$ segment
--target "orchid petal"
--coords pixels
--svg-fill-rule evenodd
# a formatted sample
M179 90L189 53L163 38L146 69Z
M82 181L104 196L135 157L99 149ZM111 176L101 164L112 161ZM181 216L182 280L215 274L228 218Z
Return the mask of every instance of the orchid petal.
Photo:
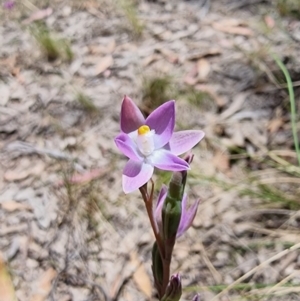
M149 181L153 174L154 169L152 165L141 162L137 162L133 160L129 160L125 166L122 178L123 190L125 193L129 193L139 188Z
M155 210L156 213L156 209L157 211L159 206L160 208L162 203L163 205L163 202L166 196L167 192L167 190L168 190L166 185L162 185L160 192L158 196L158 199Z
M125 133L129 133L136 130L141 126L145 124L145 119L143 115L139 109L136 105L129 97L125 96L122 103L121 112L121 121L120 123L121 131Z
M166 150L167 148L171 152L176 155L180 155L188 151L194 147L205 135L206 134L202 131L198 130L186 130L188 131L184 131L174 132L169 142L165 147Z
M146 120L146 125L155 130L155 145L156 149L160 148L167 144L171 137L173 133L175 124L175 105L173 100L167 102L160 106L150 114Z
M199 200L196 201L191 207L187 209L186 206L187 200L187 196L185 193L182 200L182 211L181 216L180 223L178 227L177 234L176 236L179 237L191 226L197 212L198 207L199 203Z
M121 133L115 138L115 142L120 151L126 156L131 159L135 161L141 161L144 159L139 154L135 143L133 141L127 134Z
M175 171L179 171L188 170L189 168L189 164L184 160L180 158L168 151L163 149L161 149L156 151L152 154L150 159L152 164L156 167L163 170Z
M157 229L158 230L162 233L162 210L165 198L166 198L167 194L167 186L163 185L160 191L156 205L156 207L154 213Z

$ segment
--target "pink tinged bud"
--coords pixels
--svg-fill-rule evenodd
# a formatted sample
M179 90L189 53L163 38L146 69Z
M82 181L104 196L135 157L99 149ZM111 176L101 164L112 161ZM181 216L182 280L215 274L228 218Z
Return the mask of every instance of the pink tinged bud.
M197 211L200 201L198 200L195 202L194 202L192 206L188 207L187 206L187 195L185 194L183 195L182 204L182 213L180 223L177 232L177 237L179 237L185 233L192 224L197 212Z
M193 297L192 301L201 301L200 296L197 294Z
M178 274L174 274L176 275L171 276L171 278L166 289L165 294L162 299L162 301L179 301L181 297L182 293L182 288L180 275Z
M191 226L194 219L196 215L197 211L200 201L198 200L195 202L189 207L187 207L187 205L188 199L186 194L184 194L182 199L181 206L181 215L180 222L178 227L176 236L177 238L183 235L188 229ZM163 186L158 197L154 214L158 230L162 233L162 211L163 205L167 196L167 187L163 185Z

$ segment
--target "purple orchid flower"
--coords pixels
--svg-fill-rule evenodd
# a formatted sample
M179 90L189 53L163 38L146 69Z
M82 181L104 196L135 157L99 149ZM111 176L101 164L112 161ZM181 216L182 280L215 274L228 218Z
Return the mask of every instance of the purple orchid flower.
M154 167L164 170L173 171L189 170L189 164L178 156L186 152L196 145L204 136L204 132L193 130L177 132L174 133L175 119L175 104L173 100L166 102L155 110L145 119L143 115L139 109L129 97L125 96L122 103L121 112L121 133L115 138L115 142L120 151L129 159L123 171L122 183L124 192L127 193L134 191L149 181L153 174Z
M187 208L187 204L188 200L187 195L184 193L181 204L181 211L182 209L181 215L180 222L178 227L176 236L177 238L183 235L188 229L191 225L196 215L198 207L200 200L197 200L191 207ZM160 191L157 202L154 214L157 226L160 233L163 233L162 228L162 208L168 192L167 186L163 185Z
M7 0L9 1L5 1L3 4L3 7L8 10L11 10L15 5L15 1L11 0Z

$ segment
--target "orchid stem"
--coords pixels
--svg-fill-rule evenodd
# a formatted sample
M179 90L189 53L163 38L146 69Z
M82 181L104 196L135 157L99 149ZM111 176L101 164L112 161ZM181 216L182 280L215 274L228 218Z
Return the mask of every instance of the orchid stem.
M161 237L159 233L154 219L153 210L153 202L154 184L152 180L151 181L151 188L150 197L148 194L146 185L139 188L142 195L146 208L147 212L150 222L155 238L161 257L164 258L163 245Z
M167 286L169 282L170 274L170 267L171 261L167 259L163 258L163 281L162 288L161 297L163 296L166 290Z

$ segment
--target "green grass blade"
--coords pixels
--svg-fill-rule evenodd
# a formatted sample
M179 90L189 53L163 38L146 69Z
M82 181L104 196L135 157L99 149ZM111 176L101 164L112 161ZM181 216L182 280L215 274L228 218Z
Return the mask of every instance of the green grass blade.
M300 164L300 154L299 143L297 133L297 128L296 121L297 123L296 116L296 111L295 98L292 81L289 73L286 67L283 63L275 54L272 55L275 61L283 73L285 77L287 84L289 96L291 112L291 118L293 137L299 166Z

